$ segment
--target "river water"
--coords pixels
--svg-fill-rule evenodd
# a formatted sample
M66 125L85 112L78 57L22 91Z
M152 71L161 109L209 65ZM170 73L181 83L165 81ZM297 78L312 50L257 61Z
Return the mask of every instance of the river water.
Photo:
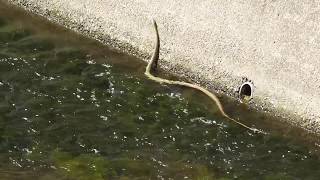
M147 79L143 73L146 64L134 57L119 53L96 42L76 34L19 10L0 3L0 179L12 180L19 179L33 180L62 179L89 180L112 179L196 179L203 180L216 179L220 180L233 179L263 179L267 180L286 179L320 179L319 143L316 137L297 128L291 127L270 116L250 110L245 106L223 96L221 98L227 112L233 117L253 127L263 130L269 134L255 134L229 121L221 116L215 104L199 92L184 88L161 85Z

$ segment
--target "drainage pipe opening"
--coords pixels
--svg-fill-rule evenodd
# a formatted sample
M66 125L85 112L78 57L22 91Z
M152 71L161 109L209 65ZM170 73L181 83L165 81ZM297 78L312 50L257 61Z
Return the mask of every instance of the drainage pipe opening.
M253 84L250 82L246 82L244 83L240 86L239 93L239 97L241 101L247 101L251 99L253 94Z

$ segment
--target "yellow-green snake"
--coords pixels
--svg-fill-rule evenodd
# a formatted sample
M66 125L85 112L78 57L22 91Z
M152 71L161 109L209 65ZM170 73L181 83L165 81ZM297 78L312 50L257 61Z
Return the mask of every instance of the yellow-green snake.
M164 83L174 85L178 85L188 87L199 90L205 94L209 97L215 102L219 109L222 115L226 118L254 132L263 133L263 132L255 128L250 127L230 117L226 114L220 101L217 97L217 96L210 92L206 89L194 84L178 81L169 80L154 76L150 72L156 70L159 58L160 40L156 21L154 20L153 19L153 23L156 34L156 39L155 48L152 56L147 66L146 65L145 75L150 79L160 83Z

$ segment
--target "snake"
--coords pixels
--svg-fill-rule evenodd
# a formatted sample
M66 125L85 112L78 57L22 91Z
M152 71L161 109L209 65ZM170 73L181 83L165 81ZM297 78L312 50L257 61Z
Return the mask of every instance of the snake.
M229 120L255 133L264 133L264 132L258 129L250 127L230 117L224 110L223 106L220 101L218 97L206 89L202 87L195 84L193 84L181 81L170 80L155 76L150 72L152 72L156 71L158 64L159 59L160 43L158 28L156 21L153 19L152 21L155 31L156 36L155 47L152 55L146 67L145 72L144 74L151 80L152 80L161 84L165 83L166 84L182 86L194 89L200 91L206 95L212 100L214 101L218 108L222 116L223 116Z

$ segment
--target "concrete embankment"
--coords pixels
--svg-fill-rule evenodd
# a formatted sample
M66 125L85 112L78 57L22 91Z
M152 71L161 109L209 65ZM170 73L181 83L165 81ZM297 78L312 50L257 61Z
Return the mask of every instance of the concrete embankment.
M213 90L218 90L231 96L238 97L236 92L243 82L244 76L253 82L254 86L252 104L264 110L269 111L277 115L285 116L288 121L314 132L320 133L320 10L320 2L316 1L298 0L283 1L271 0L236 0L232 1L220 0L184 0L180 1L175 0L61 0L6 0L10 2L65 26L123 51L140 57L146 61L153 49L154 35L151 23L152 18L157 19L161 38L161 67L180 76L186 77Z

